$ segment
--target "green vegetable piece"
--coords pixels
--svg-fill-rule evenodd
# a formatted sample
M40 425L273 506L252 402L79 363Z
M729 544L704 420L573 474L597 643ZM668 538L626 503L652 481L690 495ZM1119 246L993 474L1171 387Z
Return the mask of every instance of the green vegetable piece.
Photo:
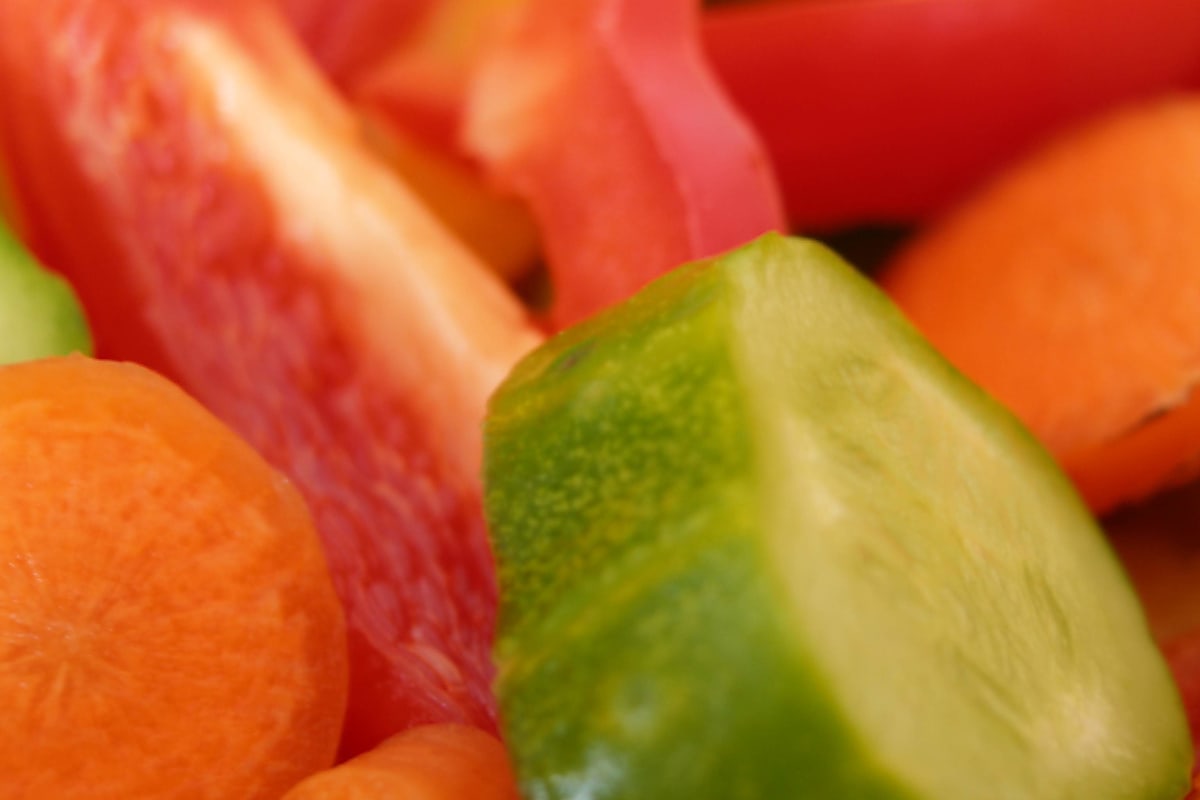
M1015 419L942 360L872 284L818 244L771 235L720 258L682 267L625 304L557 337L526 359L495 395L487 424L486 501L502 586L498 688L509 741L526 800L745 800L906 798L1031 800L1129 798L1176 800L1187 792L1192 751L1181 702L1119 563L1064 475Z
M10 363L76 352L90 354L92 349L91 337L83 311L72 289L63 278L46 270L34 260L7 228L0 224L0 364Z

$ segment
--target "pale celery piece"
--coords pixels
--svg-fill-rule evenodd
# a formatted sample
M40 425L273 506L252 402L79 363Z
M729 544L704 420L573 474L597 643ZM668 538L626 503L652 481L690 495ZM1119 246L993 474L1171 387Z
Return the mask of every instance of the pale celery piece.
M682 268L605 315L553 339L521 364L494 398L487 426L486 499L502 586L498 685L505 725L526 800L749 800L906 798L910 800L1177 800L1187 791L1192 750L1179 698L1120 565L1065 477L1017 422L934 353L875 287L818 244L770 235L722 258Z
M62 278L47 271L29 255L7 229L0 223L0 365L76 352L90 354L92 345L84 314L70 286Z

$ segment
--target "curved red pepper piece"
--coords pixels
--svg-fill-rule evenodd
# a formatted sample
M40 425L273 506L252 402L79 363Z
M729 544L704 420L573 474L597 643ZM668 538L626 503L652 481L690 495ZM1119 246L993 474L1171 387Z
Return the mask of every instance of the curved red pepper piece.
M782 208L765 151L722 93L703 58L698 39L698 4L692 0L531 0L478 65L467 111L467 142L495 174L528 201L540 225L555 292L552 323L562 327L629 296L653 278L682 263L729 249L766 231L783 229Z
M704 33L708 54L732 96L763 136L779 174L793 225L811 231L852 224L915 221L942 209L1013 156L1059 128L1125 100L1179 86L1200 86L1200 2L1193 0L990 0L983 2L947 0L784 0L719 7L706 13Z
M370 67L412 32L438 0L277 0L289 21L325 73L341 87L351 83L359 72Z

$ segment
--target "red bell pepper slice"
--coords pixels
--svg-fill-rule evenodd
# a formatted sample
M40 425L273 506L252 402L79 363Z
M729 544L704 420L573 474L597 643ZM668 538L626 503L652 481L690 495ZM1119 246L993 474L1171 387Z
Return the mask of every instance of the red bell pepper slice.
M999 0L968 2L957 0L790 0L725 6L707 11L704 28L707 52L731 95L763 136L778 171L792 224L810 232L852 224L913 221L938 212L1018 153L1059 128L1124 101L1179 86L1200 86L1200 2L1193 0Z
M533 0L522 7L478 64L468 106L465 132L469 146L498 178L527 200L540 225L555 294L552 323L563 327L632 294L648 281L683 262L715 254L784 224L778 193L766 155L754 134L725 98L703 59L698 37L698 4L692 0Z
M1200 540L1197 536L1197 521L1200 517L1200 481L1162 493L1140 504L1126 507L1104 518L1104 527L1138 593L1153 635L1163 651L1180 693L1187 716L1197 757L1193 770L1194 785L1200 786ZM1200 795L1195 789L1188 797Z
M470 75L480 52L506 14L523 4L527 0L438 0L409 37L395 44L387 55L359 74L348 91L355 103L379 113L429 144L449 153L460 154L459 129Z
M286 16L324 71L340 86L347 86L361 70L368 68L413 31L427 12L441 0L278 0Z
M0 12L0 83L6 91L6 112L0 119L0 145L32 242L43 258L74 281L90 313L101 355L140 360L172 377L229 423L298 484L313 510L347 616L351 662L350 705L342 754L361 752L398 730L423 722L467 722L496 731L490 651L497 590L479 497L480 428L487 396L514 361L538 340L509 293L361 146L355 121L312 67L272 6L238 0L6 0Z
M9 180L4 165L0 161L0 225L7 225L13 232L20 234L23 228L18 213L15 201L12 196L12 191L9 186Z
M1163 649L1174 678L1179 688L1187 715L1191 734L1197 750L1197 763L1193 768L1193 790L1187 798L1196 798L1198 793L1195 787L1200 780L1200 629L1172 641L1166 644Z
M464 153L458 136L469 77L480 50L506 12L525 0L438 0L409 36L395 43L391 50L357 75L344 92L380 137L381 151L386 152L395 167L460 237L506 278L517 279L528 273L536 264L541 250L536 227L523 203L501 191L482 175L478 164Z

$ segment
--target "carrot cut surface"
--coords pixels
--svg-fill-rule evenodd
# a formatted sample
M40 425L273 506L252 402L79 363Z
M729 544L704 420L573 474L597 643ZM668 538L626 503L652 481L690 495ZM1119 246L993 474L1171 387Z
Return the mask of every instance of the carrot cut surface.
M0 728L0 788L8 798L275 798L305 776L333 763L346 702L347 658L342 615L309 513L296 490L236 436L174 385L142 367L75 356L0 367L0 697L4 698L4 723Z
M0 117L0 155L12 168L14 196L27 214L30 247L74 283L89 314L100 355L143 363L175 380L296 482L312 510L346 617L351 677L342 756L365 751L405 727L436 722L469 722L495 730L491 651L497 588L480 500L481 423L487 396L517 358L541 340L517 300L364 145L353 114L321 77L271 6L234 0L14 0L0 4L0 81L20 99L21 114Z

